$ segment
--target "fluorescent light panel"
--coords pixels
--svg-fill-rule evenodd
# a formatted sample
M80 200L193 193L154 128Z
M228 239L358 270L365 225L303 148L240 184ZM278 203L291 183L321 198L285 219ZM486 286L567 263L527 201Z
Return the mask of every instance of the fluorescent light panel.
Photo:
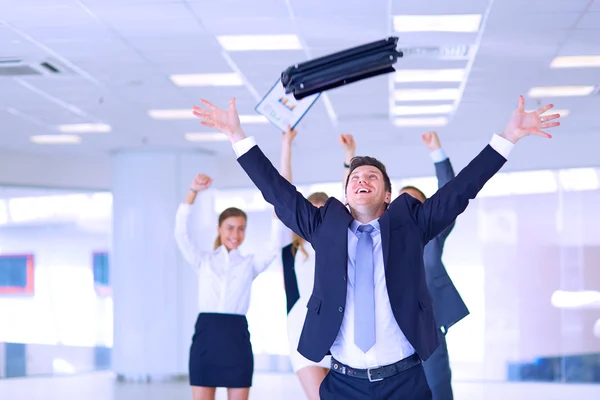
M30 141L37 144L76 144L81 142L81 138L76 135L36 135L30 137Z
M217 36L217 39L223 48L227 51L244 51L279 50L300 50L302 47L297 35L291 34L284 35L227 35Z
M394 121L394 125L398 127L441 127L447 125L448 121L446 117L437 117L435 118L396 118Z
M440 114L446 114L452 112L453 108L453 104L444 104L440 105L414 106L395 106L393 109L393 114L397 116L410 115Z
M61 132L68 133L104 133L111 132L111 126L106 124L98 123L83 123L81 124L66 124L60 125L56 128Z
M586 96L591 94L595 91L595 86L547 86L543 87L534 87L530 90L528 95L533 98L552 97Z
M429 70L410 70L397 70L395 77L396 83L421 82L461 82L465 76L465 69L451 69Z
M397 101L417 101L440 100L456 100L459 96L459 88L448 88L446 89L399 89L394 92L394 99Z
M243 86L243 81L237 73L210 73L208 74L175 74L170 76L171 81L176 85L181 87L202 86Z
M550 67L553 68L583 68L600 67L600 56L558 56L551 62Z
M191 109L157 109L155 110L149 110L148 113L149 116L154 119L170 120L179 119L195 119L199 118L193 114ZM268 120L264 116L260 115L239 115L240 122L249 124L254 123L268 123Z
M208 142L225 141L229 140L225 134L217 132L213 133L209 132L209 133L185 133L185 139L192 142Z
M265 116L261 115L241 115L239 117L242 124L264 123L268 123L269 122Z
M479 14L465 14L463 15L400 15L394 16L393 22L395 31L400 32L478 32L482 16Z

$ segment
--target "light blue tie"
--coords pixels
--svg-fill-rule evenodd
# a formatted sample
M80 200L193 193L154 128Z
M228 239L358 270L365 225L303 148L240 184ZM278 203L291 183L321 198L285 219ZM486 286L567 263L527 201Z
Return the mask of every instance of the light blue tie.
M359 234L355 260L354 304L355 305L354 322L354 336L355 344L365 353L375 344L375 315L374 282L373 243L371 233L374 228L370 225L362 225L358 227Z

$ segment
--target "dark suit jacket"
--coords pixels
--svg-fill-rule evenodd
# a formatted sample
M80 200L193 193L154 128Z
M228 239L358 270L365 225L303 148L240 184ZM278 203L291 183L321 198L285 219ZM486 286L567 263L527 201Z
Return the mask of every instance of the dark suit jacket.
M490 178L502 167L506 160L488 145L460 174L423 203L405 194L395 199L379 219L387 288L394 317L408 340L423 360L428 359L440 343L424 272L423 252L426 244L441 232L462 212ZM311 244L316 252L315 279L313 291L307 305L307 315L297 351L310 360L318 363L329 351L338 334L344 313L347 287L347 265L348 227L354 219L343 204L335 198L330 198L323 207L316 208L299 193L292 184L282 177L258 147L254 146L237 160L261 192L266 201L273 205L277 215L283 223Z
M469 311L449 276L442 261L442 257L445 241L455 225L454 221L424 247L424 262L426 279L432 301L435 318L438 327L443 328L444 333L454 324L469 314ZM435 164L438 187L441 188L455 177L454 171L449 159Z

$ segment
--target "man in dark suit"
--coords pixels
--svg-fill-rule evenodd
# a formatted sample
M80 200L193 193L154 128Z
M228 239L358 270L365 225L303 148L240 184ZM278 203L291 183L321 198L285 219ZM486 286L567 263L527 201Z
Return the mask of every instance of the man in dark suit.
M424 249L424 259L425 275L431 298L435 318L439 331L440 345L434 352L428 360L423 363L426 378L433 395L433 400L452 400L451 373L448 351L445 336L450 327L468 315L469 311L449 276L442 261L443 251L446 239L455 225L455 220L449 226L427 244ZM435 164L436 175L439 189L456 177L449 159L443 150L437 132L427 132L422 137L424 144L430 151L430 155ZM421 202L426 200L425 193L413 186L406 186L401 189L400 194L407 193Z
M493 136L489 145L453 179L423 203L405 194L391 202L391 182L383 164L372 157L355 157L352 161L346 187L347 207L335 198L330 198L323 207L314 207L276 169L257 146L253 137L246 137L241 127L233 98L226 112L205 100L201 101L208 109L194 107L193 113L202 119L202 124L225 133L232 143L240 164L286 226L312 244L316 253L315 281L298 350L308 359L319 362L330 351L332 355L332 366L320 389L321 399L432 399L420 360L427 360L440 344L424 271L423 252L425 245L443 231L463 211L484 185L503 165L514 144L522 137L532 134L550 137L540 129L558 126L558 122L545 122L558 118L558 114L540 116L553 106L545 106L532 113L525 113L524 100L521 96L519 104L502 134Z
M455 220L452 223L426 245L424 249L424 258L425 276L428 288L432 301L432 306L436 322L439 329L440 345L431 356L423 365L427 382L432 392L433 400L453 400L453 394L451 384L451 372L447 347L445 336L449 328L469 314L468 309L450 278L442 262L442 258L445 241L455 225ZM423 142L430 152L430 156L434 162L439 189L456 176L449 159L443 150L437 132L431 131L422 135ZM346 171L345 182L350 166L350 160L354 157L356 146L353 135L341 135L340 140L346 155L344 166ZM425 193L413 186L406 186L401 189L399 194L407 193L421 202L426 200Z

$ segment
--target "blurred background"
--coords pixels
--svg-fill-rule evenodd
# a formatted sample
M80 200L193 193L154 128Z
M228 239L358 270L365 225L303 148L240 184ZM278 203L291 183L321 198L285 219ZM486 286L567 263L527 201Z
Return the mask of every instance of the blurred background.
M253 109L289 65L390 36L397 36L405 56L396 63L397 73L355 83L323 94L301 122L293 149L294 182L305 195L320 190L341 199L343 154L338 137L341 133L354 134L359 155L374 155L386 164L396 190L409 183L430 195L438 188L433 166L419 135L435 129L456 170L460 171L505 124L522 93L530 110L550 101L562 117L562 126L552 130L553 140L531 137L519 143L502 171L493 178L460 218L445 247L444 264L472 313L448 332L456 399L529 399L600 398L600 123L596 120L600 106L600 2L592 0L402 0L216 0L0 0L0 399L115 399L192 398L185 374L198 301L198 277L180 255L173 237L175 212L196 172L213 176L213 188L201 194L194 206L194 233L206 250L212 247L219 212L233 205L248 212L248 231L242 249L248 253L259 252L270 235L272 210L237 164L229 141L196 122L189 109L203 97L222 107L234 96L245 129L278 166L282 133ZM305 398L288 361L285 297L279 260L254 282L248 316L257 374L250 398Z

